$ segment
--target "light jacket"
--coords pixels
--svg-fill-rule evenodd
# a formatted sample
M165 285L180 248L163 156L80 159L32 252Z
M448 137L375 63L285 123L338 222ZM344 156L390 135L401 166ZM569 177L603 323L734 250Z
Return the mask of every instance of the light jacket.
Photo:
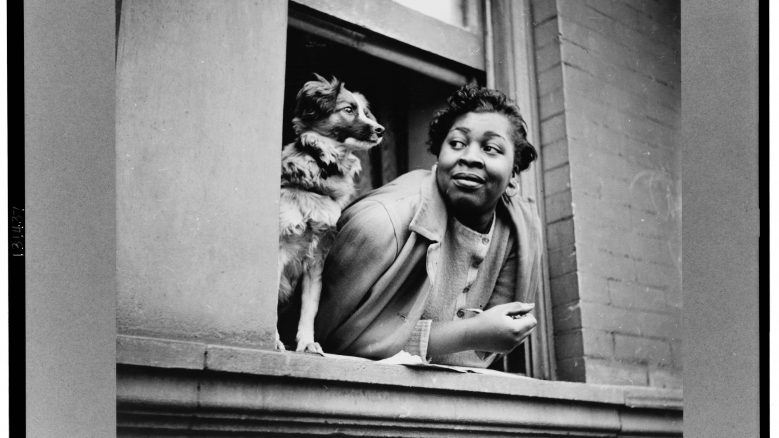
M315 329L316 337L326 352L379 359L392 356L402 349L422 314L430 291L429 279L434 278L441 252L441 242L447 227L448 213L435 181L434 174L428 170L416 170L403 175L352 203L343 213L338 222L338 235L325 263L322 294ZM501 257L509 266L486 267L483 275L489 275L486 283L495 285L493 289L481 292L485 308L511 301L533 302L541 284L541 241L540 222L533 202L504 195L498 204L499 214L507 212L516 242L516 257Z

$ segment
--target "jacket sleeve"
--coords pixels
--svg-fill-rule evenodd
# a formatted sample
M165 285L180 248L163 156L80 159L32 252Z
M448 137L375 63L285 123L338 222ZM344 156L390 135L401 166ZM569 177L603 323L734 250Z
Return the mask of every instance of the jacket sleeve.
M331 339L331 334L345 322L368 297L368 293L377 280L381 277L396 258L398 250L398 241L393 224L388 213L382 204L375 201L365 200L352 205L344 212L338 222L338 231L333 246L327 256L324 268L322 293L315 328L316 337L327 351L340 352L344 346L339 340Z

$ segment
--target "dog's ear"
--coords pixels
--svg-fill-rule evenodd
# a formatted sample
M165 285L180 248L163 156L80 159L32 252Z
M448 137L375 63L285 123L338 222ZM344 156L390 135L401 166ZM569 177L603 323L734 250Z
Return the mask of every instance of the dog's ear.
M308 126L313 122L324 118L335 110L338 95L342 87L342 83L335 77L330 81L315 73L317 80L306 82L298 93L296 99L295 118L303 124Z
M316 78L318 80L321 82L325 83L329 83L330 81L327 80L327 79L315 72L313 74Z

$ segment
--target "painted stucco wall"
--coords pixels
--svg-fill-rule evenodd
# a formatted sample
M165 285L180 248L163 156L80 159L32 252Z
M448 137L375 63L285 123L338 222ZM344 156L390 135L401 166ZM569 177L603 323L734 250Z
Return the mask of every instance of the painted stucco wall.
M123 1L117 54L117 275L118 279L117 326L118 333L272 348L276 309L276 265L279 166L281 140L283 84L287 11L287 3L269 0L239 0L227 2L155 1Z

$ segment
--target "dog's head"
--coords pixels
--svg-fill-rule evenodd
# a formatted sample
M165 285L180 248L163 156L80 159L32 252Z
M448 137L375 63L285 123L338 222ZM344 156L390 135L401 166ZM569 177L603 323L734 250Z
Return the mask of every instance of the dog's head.
M356 150L367 149L377 145L381 142L384 132L384 127L379 124L371 112L367 101L361 93L348 91L342 82L335 78L330 81L315 73L317 80L306 82L297 95L295 113L293 125L297 135L307 130L312 130L338 141L350 149Z

